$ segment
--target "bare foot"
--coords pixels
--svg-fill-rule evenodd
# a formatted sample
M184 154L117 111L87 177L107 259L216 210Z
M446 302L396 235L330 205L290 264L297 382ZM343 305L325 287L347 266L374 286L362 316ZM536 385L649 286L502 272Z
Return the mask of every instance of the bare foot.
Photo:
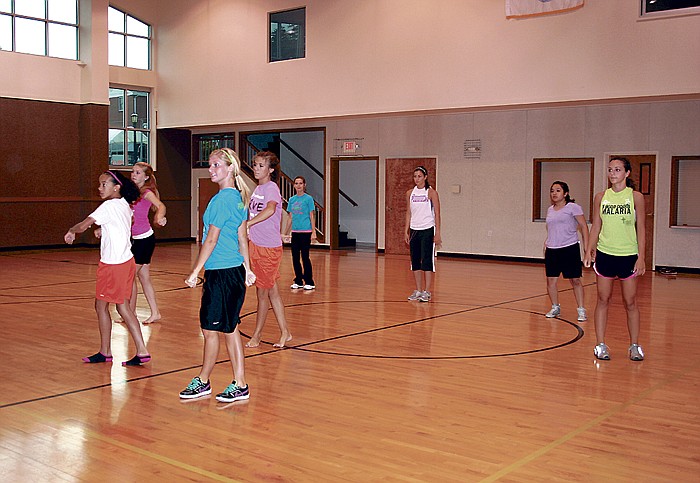
M292 336L291 334L287 332L286 334L287 335L283 334L282 335L279 342L274 344L273 343L273 347L278 348L284 348L286 343L292 340Z
M258 347L260 343L260 339L255 337L252 337L245 345L245 347L250 348L254 348Z
M159 314L151 314L151 316L147 319L143 321L143 324L150 324L158 321L161 319L161 315Z
M113 322L114 323L124 324L125 322L124 320L120 318L121 319L114 319Z

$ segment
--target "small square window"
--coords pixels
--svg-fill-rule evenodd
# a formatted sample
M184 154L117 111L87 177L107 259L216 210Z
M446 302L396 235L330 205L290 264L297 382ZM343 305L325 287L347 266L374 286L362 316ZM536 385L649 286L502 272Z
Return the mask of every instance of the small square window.
M651 18L681 16L685 15L700 14L700 0L641 0L641 11L640 13L642 18Z
M575 198L577 203L582 209L587 220L591 220L591 208L593 204L593 158L535 158L533 162L533 221L544 221L550 204L550 187L554 181L564 181L569 187L571 198Z
M305 8L290 10L279 12L269 14L269 62L301 58L305 58Z
M670 223L670 227L700 227L700 192L697 188L700 178L700 156L672 156Z

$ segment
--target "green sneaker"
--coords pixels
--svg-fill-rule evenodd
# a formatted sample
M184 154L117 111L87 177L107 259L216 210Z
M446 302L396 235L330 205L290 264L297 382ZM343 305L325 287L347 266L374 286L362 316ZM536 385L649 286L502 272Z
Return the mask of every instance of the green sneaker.
M224 402L233 402L235 401L249 399L249 389L248 385L243 387L239 387L234 380L222 393L216 395L217 401Z

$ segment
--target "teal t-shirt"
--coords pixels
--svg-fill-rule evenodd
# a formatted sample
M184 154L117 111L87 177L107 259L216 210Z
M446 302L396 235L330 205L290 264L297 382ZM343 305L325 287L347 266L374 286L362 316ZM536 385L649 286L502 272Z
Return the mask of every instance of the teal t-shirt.
M232 188L225 188L217 193L210 201L203 216L203 234L202 243L206 240L210 226L213 225L220 229L219 238L213 251L205 263L204 269L220 269L236 267L242 265L244 261L239 249L238 229L243 221L247 220L247 211L239 191Z
M296 195L292 196L288 201L287 212L291 214L292 218L292 231L297 232L312 232L310 213L315 210L314 199L309 195L305 193L300 196Z

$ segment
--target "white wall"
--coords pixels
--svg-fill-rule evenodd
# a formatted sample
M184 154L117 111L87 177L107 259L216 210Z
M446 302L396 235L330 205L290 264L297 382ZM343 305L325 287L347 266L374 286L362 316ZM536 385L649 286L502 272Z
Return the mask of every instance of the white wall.
M234 122L297 119L311 117L411 111L629 97L700 93L700 16L638 21L639 0L590 0L580 9L570 13L519 20L505 20L504 1L410 0L309 0L303 3L307 10L307 53L305 59L267 63L267 12L302 6L297 0L167 0L160 1L158 38L160 95L164 106L158 121L163 128Z
M595 157L595 190L605 185L604 156L611 152L657 153L655 264L700 268L700 229L669 229L670 156L700 154L700 15L638 22L638 0L588 0L583 8L570 13L522 20L505 20L503 3L448 0L311 0L307 1L307 58L267 64L267 12L301 6L293 0L114 0L110 3L154 26L155 72L143 72L107 67L107 0L81 1L82 49L91 48L83 63L0 51L0 96L71 102L107 102L108 82L155 88L159 127L200 127L198 131L327 127L327 146L336 138L363 138L363 156L379 156L379 204L383 207L384 163L385 157L437 156L437 180L443 201L444 251L524 257L541 257L544 224L531 222L533 157ZM468 160L462 157L464 139L483 139L482 159ZM380 209L378 223L379 248L383 248L384 220ZM460 183L462 192L454 195L446 188ZM547 102L562 103L561 108L536 104ZM619 98L632 98L632 102L613 101Z
M347 231L350 238L355 238L358 242L376 244L376 213L377 209L376 180L376 160L339 160L339 188L356 202L357 206L353 205L343 197L339 195L339 222L341 231Z

